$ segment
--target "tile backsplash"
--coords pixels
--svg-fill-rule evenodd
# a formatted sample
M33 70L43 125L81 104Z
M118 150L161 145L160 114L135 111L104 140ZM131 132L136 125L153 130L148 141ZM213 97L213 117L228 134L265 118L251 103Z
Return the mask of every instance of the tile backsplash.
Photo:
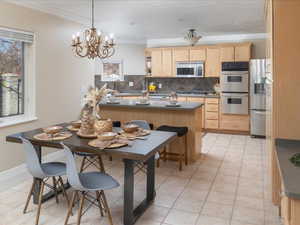
M165 93L172 92L170 91L185 92L214 92L214 85L219 82L219 78L214 78L210 77L206 78L161 78L147 77L145 82L151 83L149 82L154 82L157 86L161 86L162 87L158 89L158 92Z
M140 92L146 89L149 83L152 82L156 84L156 86L160 86L162 87L157 89L157 93L168 93L172 91L183 92L214 92L213 88L215 84L219 82L219 78L214 78L210 77L204 78L164 78L146 77L142 75L124 75L124 81L120 81L108 82L101 81L101 75L95 75L95 86L100 88L106 83L108 84L108 88L112 89L117 90L122 93L133 93Z

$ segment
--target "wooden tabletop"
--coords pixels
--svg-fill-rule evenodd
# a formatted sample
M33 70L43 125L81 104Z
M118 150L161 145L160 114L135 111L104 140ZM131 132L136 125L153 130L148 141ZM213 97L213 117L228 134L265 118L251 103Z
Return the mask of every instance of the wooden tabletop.
M148 158L153 155L162 148L162 147L171 142L175 139L177 135L173 132L169 132L157 131L153 130L149 136L145 136L146 140L134 140L131 146L129 146L113 149L109 149L101 150L97 148L89 146L88 143L91 139L86 139L78 137L75 132L71 132L74 134L69 138L62 141L63 143L72 148L72 151L84 152L93 153L114 155L118 156L122 158L138 160L144 160ZM60 141L42 141L34 139L33 136L37 134L42 133L42 128L32 130L25 132L9 135L6 137L6 141L11 142L17 143L21 143L20 136L30 140L32 144L44 147L61 148ZM67 126L71 124L67 123L62 123L57 126L62 126L66 129Z

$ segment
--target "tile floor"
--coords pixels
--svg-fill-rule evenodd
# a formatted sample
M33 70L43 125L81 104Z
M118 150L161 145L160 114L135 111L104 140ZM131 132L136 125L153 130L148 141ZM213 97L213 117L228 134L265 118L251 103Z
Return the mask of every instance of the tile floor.
M247 136L218 134L207 134L203 139L203 149L205 156L194 164L187 167L181 173L177 169L177 165L173 162L162 163L161 167L157 170L156 182L157 196L154 203L137 223L137 225L280 225L276 208L271 205L268 175L266 169L266 155L263 139L253 139ZM22 183L0 192L0 225L33 225L37 208L31 204L28 213L23 216L22 211L27 193L30 187L31 178ZM58 206L53 199L43 204L41 214L40 225L63 225L67 207L64 200L61 196ZM122 187L106 193L108 198L115 225L122 225ZM100 224L107 225L107 218L100 218L98 208L91 208L82 218L82 225L93 225ZM122 184L123 166L120 160L109 161L105 160L106 170ZM135 197L137 202L142 199L145 193L145 176L141 172L135 178ZM69 224L75 224L76 216L72 216Z

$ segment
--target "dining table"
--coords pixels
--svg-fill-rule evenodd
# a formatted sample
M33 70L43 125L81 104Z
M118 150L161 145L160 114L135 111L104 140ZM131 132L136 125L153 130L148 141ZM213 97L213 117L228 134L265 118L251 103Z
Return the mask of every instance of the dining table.
M33 145L39 158L40 162L42 162L42 151L44 147L62 149L61 142L68 146L74 152L83 152L101 155L118 156L116 157L121 158L124 164L124 184L123 221L124 225L133 225L144 213L151 205L155 198L155 154L176 139L177 134L173 132L169 132L152 130L149 135L142 139L135 139L130 145L122 147L110 149L101 149L93 147L88 144L91 139L79 137L76 133L71 131L73 136L61 141L48 141L34 139L34 136L43 132L42 128L31 130L6 136L6 142L22 143L21 137L28 139ZM134 170L136 165L141 163L145 164L146 171L146 192L144 200L134 209L134 178L135 174ZM42 182L35 178L37 182L35 184L33 198L34 203L38 204L38 195L41 183ZM43 203L56 195L51 191L43 195ZM54 126L62 126L66 131L70 123L63 123L57 124ZM70 187L69 183L64 183L66 188Z

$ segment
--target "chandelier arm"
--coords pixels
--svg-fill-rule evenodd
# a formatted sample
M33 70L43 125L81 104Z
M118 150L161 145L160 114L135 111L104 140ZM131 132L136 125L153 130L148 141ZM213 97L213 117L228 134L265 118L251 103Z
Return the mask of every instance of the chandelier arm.
M83 47L80 45L76 45L75 50L76 54L81 57L86 57L88 54L88 50L84 55L83 52Z

